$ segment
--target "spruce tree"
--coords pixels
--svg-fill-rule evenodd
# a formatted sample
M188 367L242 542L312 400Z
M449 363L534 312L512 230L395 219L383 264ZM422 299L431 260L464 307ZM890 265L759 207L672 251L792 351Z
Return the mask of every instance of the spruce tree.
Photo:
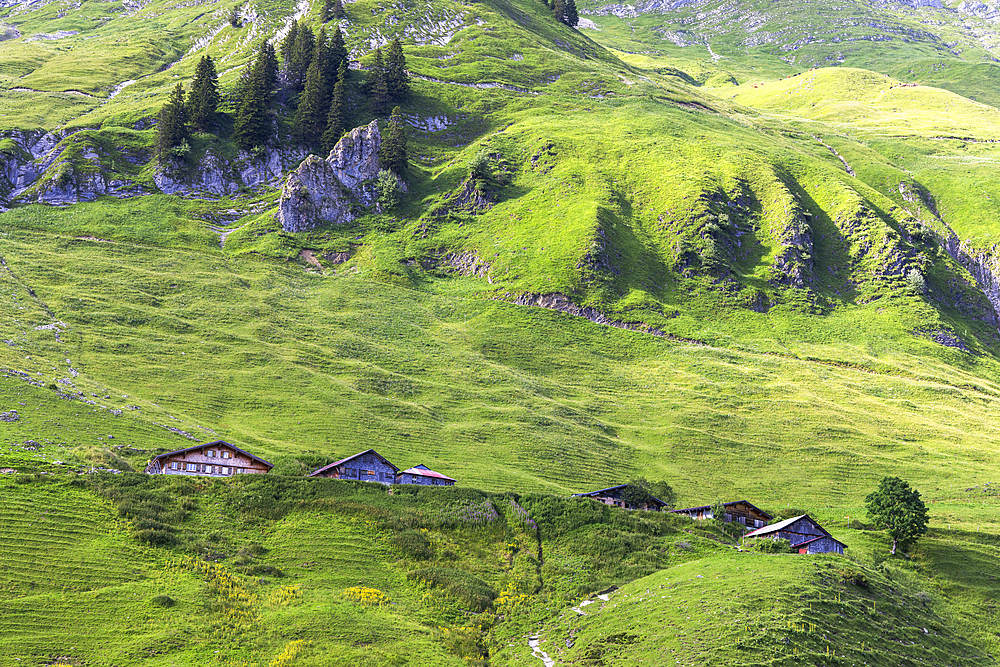
M298 22L293 22L288 31L281 44L280 49L283 65L286 70L290 67L298 34Z
M562 19L564 23L572 27L576 27L579 22L579 17L576 5L574 0L565 0L565 5Z
M333 72L338 72L340 68L341 63L349 64L349 53L345 45L339 25L334 31L331 37L329 48L329 66Z
M389 101L389 96L385 73L385 67L382 53L380 48L376 48L369 83L369 93L374 110L376 114L384 114Z
M307 72L305 87L295 114L293 122L293 131L297 140L308 145L314 145L319 142L324 130L325 115L323 111L323 101L325 97L325 88L322 75L318 63L314 60Z
M346 131L346 86L347 66L346 62L341 62L338 78L333 89L329 112L326 119L327 127L322 136L322 147L325 152L329 153Z
M397 175L401 176L408 165L407 146L407 141L404 122L399 105L391 113L389 120L388 132L380 148L380 161L383 167L389 169Z
M344 19L346 15L343 3L343 0L332 0L331 5L331 13L333 17L338 20Z
M566 0L554 0L552 8L553 15L558 21L563 22L565 14Z
M312 64L317 66L321 82L322 90L320 117L325 119L329 109L329 98L336 81L336 68L331 68L329 44L326 35L325 27L321 26L315 44ZM308 69L307 71L307 87L308 85Z
M315 35L302 18L299 26L290 65L287 69L289 83L297 90L301 90L304 84L306 74L311 63L315 49Z
M188 97L188 109L190 121L194 126L203 131L210 129L219 103L218 78L213 59L207 55L202 57L198 64Z
M162 109L159 115L157 139L157 152L159 157L185 142L189 137L187 123L187 110L185 102L185 96L182 84L178 83L173 90L169 99Z
M397 37L391 43L388 50L385 72L386 87L389 95L393 101L398 102L403 100L409 95L409 84L405 58L400 41Z
M257 55L246 79L234 126L234 139L238 147L244 150L249 150L265 146L271 135L271 127L269 111L272 104L277 76L274 48L265 40L258 49Z

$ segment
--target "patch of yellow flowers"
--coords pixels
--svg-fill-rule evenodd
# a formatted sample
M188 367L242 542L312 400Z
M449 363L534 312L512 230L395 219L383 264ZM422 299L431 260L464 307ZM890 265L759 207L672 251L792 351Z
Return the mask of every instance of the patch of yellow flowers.
M357 586L346 589L343 593L344 597L349 600L354 601L366 606L382 606L390 602L390 598L380 590L361 586Z
M285 667L290 664L302 649L305 643L304 640L295 640L289 642L284 648L282 652L278 655L269 663L268 667Z
M297 584L292 586L283 586L274 591L268 596L267 603L268 606L283 606L287 605L293 600L301 596L302 594L301 586Z

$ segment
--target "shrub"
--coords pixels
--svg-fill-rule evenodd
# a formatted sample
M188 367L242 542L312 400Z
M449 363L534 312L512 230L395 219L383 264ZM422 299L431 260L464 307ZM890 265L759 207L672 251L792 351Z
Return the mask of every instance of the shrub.
M174 534L165 530L151 529L137 530L135 536L139 542L153 546L167 546L175 544L177 540Z
M494 177L494 161L488 150L484 148L471 158L467 164L469 171L469 178L481 181L491 181Z
M434 550L430 541L426 536L419 531L415 530L409 530L396 534L393 538L393 543L406 555L416 560L428 560L434 557Z
M761 553L787 553L791 552L791 548L789 540L781 539L774 540L765 538L756 538L749 541L744 544L744 549Z
M868 588L869 584L869 581L865 573L857 569L849 567L845 567L837 570L837 575L840 581L846 584L850 583L863 588Z
M359 586L346 589L343 593L344 597L349 600L354 601L366 606L382 606L390 602L390 598L380 590L372 588Z
M490 608L497 595L496 591L490 587L487 583L475 576L462 570L451 568L426 568L412 572L407 576L412 580L420 581L431 587L438 587L465 603L475 611L481 612Z
M402 193L401 187L398 179L392 171L384 169L379 172L375 182L375 187L377 194L378 201L384 210L390 210L398 204Z
M168 608L172 607L176 605L176 601L168 595L160 595L151 599L151 604L155 606L164 608Z

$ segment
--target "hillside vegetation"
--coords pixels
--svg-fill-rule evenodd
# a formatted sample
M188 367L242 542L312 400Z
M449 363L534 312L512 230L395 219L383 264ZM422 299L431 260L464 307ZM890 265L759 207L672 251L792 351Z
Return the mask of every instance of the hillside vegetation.
M581 1L581 29L566 27L538 0L347 2L341 26L351 53L349 128L384 120L368 99L370 50L400 37L413 93L401 105L409 137L408 193L393 208L356 207L353 221L289 234L276 218L284 178L308 152L290 137L295 95L278 95L270 146L256 154L238 150L232 138L237 82L262 39L278 39L293 19L319 29L322 2L243 4L191 3L14 4L0 9L0 375L0 665L541 665L541 652L566 665L710 664L981 665L998 656L996 458L1000 401L997 124L991 21L931 7L755 4L617 8ZM741 552L720 527L665 515L631 514L567 496L638 478L669 481L684 506L744 498L774 513L808 512L849 546L846 557ZM184 167L170 175L156 157L156 117L176 83L188 86L202 55L217 61L223 102L213 131L194 133ZM138 474L153 455L221 437L276 464L268 477L225 480L151 478ZM906 478L931 505L931 532L906 555L887 559L887 539L864 523L863 499L886 474ZM404 468L422 463L459 480L455 489L413 489L304 478L311 469L371 447Z

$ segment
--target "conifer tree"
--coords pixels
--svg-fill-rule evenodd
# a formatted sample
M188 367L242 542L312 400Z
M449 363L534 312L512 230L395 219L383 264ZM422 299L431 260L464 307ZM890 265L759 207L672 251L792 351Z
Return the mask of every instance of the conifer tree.
M302 18L299 26L290 64L287 68L288 81L294 89L301 90L304 84L304 80L315 51L315 35Z
M341 63L349 64L349 53L345 45L339 25L334 31L331 37L329 48L329 66L331 71L338 72L340 68Z
M329 111L326 121L327 126L322 136L322 149L327 153L333 149L346 130L346 88L347 66L346 62L342 62L339 71L336 83L333 89Z
M313 64L317 65L322 88L320 118L325 119L329 109L329 98L336 81L336 68L331 68L329 44L326 35L325 27L321 26L314 45ZM308 69L307 71L307 87L308 85Z
M281 44L280 49L283 65L287 70L290 66L293 55L298 33L298 23L293 21Z
M553 2L552 9L553 15L558 21L563 22L565 14L566 0L554 0Z
M160 157L174 148L179 146L189 138L187 123L187 111L184 92L182 84L178 83L172 92L170 97L159 114L157 139L157 152Z
M562 20L565 24L575 28L579 22L579 17L576 5L575 0L565 0L565 3Z
M202 57L198 64L188 97L188 110L191 123L200 130L206 131L211 127L219 103L218 78L213 59L207 55Z
M391 114L389 120L388 132L380 148L380 161L383 167L389 169L397 175L401 176L408 164L407 147L407 140L404 122L400 107L396 105Z
M376 114L380 114L384 113L389 101L389 94L386 79L384 62L382 52L380 48L376 48L369 83L369 94Z
M245 81L234 127L234 139L239 148L246 150L263 147L271 136L271 127L269 112L273 99L277 76L276 69L277 65L273 47L265 40L259 48L254 62Z
M293 131L297 140L308 145L314 145L319 142L324 130L325 115L323 111L323 101L325 97L325 88L321 71L318 63L314 60L307 73L305 87L295 114L293 122Z
M400 41L397 37L391 43L388 50L385 72L386 87L389 95L393 101L398 102L403 100L409 95L409 84L405 58Z
M331 13L333 17L339 21L346 16L343 3L343 0L332 0L331 5Z

